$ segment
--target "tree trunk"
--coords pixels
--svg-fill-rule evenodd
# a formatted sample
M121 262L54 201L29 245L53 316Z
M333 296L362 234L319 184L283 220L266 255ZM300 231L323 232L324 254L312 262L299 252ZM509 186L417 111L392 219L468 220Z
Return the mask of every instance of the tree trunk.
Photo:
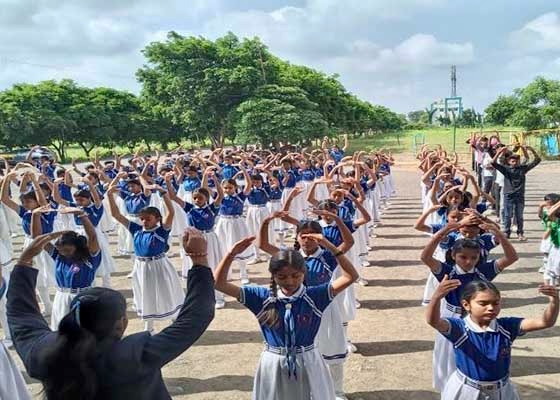
M58 157L59 161L63 163L66 162L65 145L66 145L64 141L54 141L50 144L54 147Z
M91 152L95 146L96 145L92 145L89 147L85 144L87 143L78 142L79 146L83 149L87 158L89 158Z

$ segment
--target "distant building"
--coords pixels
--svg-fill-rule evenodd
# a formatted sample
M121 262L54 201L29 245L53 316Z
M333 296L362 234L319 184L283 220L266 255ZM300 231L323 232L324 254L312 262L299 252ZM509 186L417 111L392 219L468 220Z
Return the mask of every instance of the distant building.
M430 105L431 123L436 125L440 124L439 119L442 118L448 118L451 122L456 118L460 118L463 114L463 110L462 97L447 97L449 98L442 99L435 101Z

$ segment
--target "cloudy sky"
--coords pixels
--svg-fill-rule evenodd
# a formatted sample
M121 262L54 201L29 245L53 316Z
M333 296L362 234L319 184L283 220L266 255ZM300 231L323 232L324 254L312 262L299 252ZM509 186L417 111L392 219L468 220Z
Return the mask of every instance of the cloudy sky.
M144 62L140 51L148 42L165 39L167 31L174 30L185 35L201 35L214 39L230 31L242 37L259 35L275 54L294 63L305 64L329 73L337 73L348 89L362 98L401 112L424 108L432 101L450 95L450 64L457 64L459 95L463 96L465 104L480 111L499 94L506 94L526 84L537 75L560 79L560 8L556 1L541 0L521 1L498 0L472 1L428 0L151 0L0 0L0 89L9 88L13 83L68 78L88 86L106 85L138 92L139 86L133 74Z

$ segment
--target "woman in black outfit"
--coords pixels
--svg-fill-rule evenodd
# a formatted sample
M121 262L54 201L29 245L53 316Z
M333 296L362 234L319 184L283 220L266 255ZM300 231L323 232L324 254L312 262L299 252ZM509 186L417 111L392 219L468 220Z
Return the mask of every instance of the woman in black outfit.
M183 238L183 247L192 260L194 267L189 272L187 294L181 310L175 322L160 333L152 336L147 332L138 333L122 338L128 323L126 315L126 303L124 297L117 291L105 288L95 288L79 293L72 303L71 312L60 322L59 332L53 332L41 314L35 295L35 288L38 271L32 265L33 257L41 251L45 245L63 233L59 232L39 236L21 255L11 275L7 298L7 316L15 347L30 376L42 382L48 400L88 400L107 399L150 400L171 399L162 378L161 368L189 348L205 331L214 317L214 287L212 274L206 259L206 241L200 233L188 231Z

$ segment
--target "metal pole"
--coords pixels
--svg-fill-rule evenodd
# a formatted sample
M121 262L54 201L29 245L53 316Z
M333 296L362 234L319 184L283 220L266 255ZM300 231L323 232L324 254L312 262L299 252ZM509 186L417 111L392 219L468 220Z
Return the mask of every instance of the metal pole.
M454 119L453 136L453 150L455 153L456 149L456 122Z

